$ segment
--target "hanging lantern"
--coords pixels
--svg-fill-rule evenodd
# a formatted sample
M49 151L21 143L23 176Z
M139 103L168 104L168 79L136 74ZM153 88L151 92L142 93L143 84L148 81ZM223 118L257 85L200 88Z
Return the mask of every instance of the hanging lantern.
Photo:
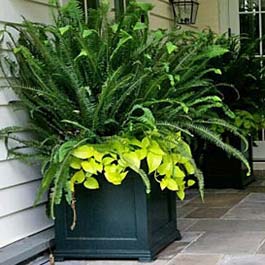
M177 24L195 24L198 10L199 4L197 0L169 0L172 5L174 16Z

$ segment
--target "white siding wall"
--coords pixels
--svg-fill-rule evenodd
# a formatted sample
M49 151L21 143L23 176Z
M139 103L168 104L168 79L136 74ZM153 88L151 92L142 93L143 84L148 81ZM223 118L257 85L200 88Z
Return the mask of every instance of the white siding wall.
M18 161L6 159L6 152L4 143L0 141L0 248L26 237L51 227L53 224L45 215L45 209L44 200L36 207L32 207L34 201L37 188L41 178L38 167L29 166ZM22 20L22 15L29 20L47 23L50 21L50 13L48 4L48 0L0 0L0 28L2 28L5 22L11 22L20 23ZM14 112L11 107L7 105L10 100L17 99L13 92L7 88L0 91L0 128L11 125L26 123L27 117L25 113L21 112ZM6 84L2 73L0 73L0 87ZM7 48L4 44L0 49L0 54L8 52Z

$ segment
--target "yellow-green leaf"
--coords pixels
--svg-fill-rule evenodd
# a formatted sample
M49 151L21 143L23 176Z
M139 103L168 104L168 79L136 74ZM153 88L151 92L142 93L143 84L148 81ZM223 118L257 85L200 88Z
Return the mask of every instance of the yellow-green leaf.
M109 165L115 161L117 159L115 159L111 157L104 157L102 160L102 164L106 166L107 165Z
M151 173L157 169L160 165L162 161L162 155L158 155L151 152L150 151L147 155L147 161L149 172L150 173Z
M59 28L59 31L61 35L64 35L71 27L72 26L68 25L67 26Z
M145 148L146 148L150 145L150 141L149 141L148 137L144 137L146 138L143 138L141 144L142 142L142 147Z
M85 175L83 171L84 170L79 170L81 171L77 171L73 176L71 179L71 183L75 184L79 184L83 182L85 179Z
M112 164L114 165L109 165L105 167L105 174L104 174L107 180L108 181L113 184L116 185L120 185L123 180L126 176L128 172L121 172L122 168L118 165Z
M167 188L172 191L176 191L180 188L179 187L175 180L171 178L170 177L167 181L168 183L167 184Z
M83 161L81 164L82 168L87 172L88 172L92 174L97 174L97 167L96 163L97 164L93 158L92 158L87 161Z
M94 150L94 148L90 146L86 145L82 146L81 146L77 148L73 151L72 155L78 158L85 159L87 159L93 156Z
M119 27L119 25L118 24L114 24L111 26L111 30L112 28L113 33L116 33Z
M94 150L93 154L96 161L101 162L102 162L102 158L104 157L104 153L99 152L96 150Z
M77 60L81 57L87 57L88 56L88 52L86 50L82 49L79 54L74 60L76 61Z
M187 184L189 187L193 186L196 182L193 180L189 180L188 179Z
M164 152L156 141L151 141L151 144L148 148L149 151L157 155L162 155L166 154Z
M177 166L175 166L174 169L174 177L179 178L184 178L185 177L185 173Z
M181 148L183 148L185 152L187 155L187 156L192 157L192 155L190 147L185 141L181 140L180 142L181 146Z
M166 45L167 50L168 54L170 54L174 52L177 48L178 47L171 42L167 42Z
M172 175L173 165L171 161L169 160L164 160L163 158L163 163L158 167L157 171L161 176L166 175L168 177L170 177Z
M81 161L83 161L75 157L72 157L70 163L70 167L74 169L81 169Z
M180 75L175 75L174 77L177 82L179 82L181 79Z
M195 169L193 165L191 164L193 163L188 162L184 164L185 167L189 175L190 174L191 175L195 173Z
M161 190L163 190L167 187L168 183L168 182L166 178L163 178L160 182L160 186Z
M22 51L23 49L20 45L19 47L13 48L13 52L16 54Z
M180 200L184 200L185 196L185 194L184 190L180 189L178 192L177 190L177 194L180 199Z
M181 161L181 155L179 154L172 154L171 156L173 160L174 164L175 164Z
M124 170L127 166L128 168L128 162L127 162L122 158L118 160L118 163Z
M88 177L84 183L83 185L88 189L97 189L99 188L99 184L97 180L98 179L96 179L93 177Z
M146 158L147 154L147 150L145 149L139 149L134 152L137 154L138 159L142 160Z
M130 164L131 164L138 169L140 168L141 161L138 157L137 153L133 152L129 152L131 153L127 153L123 154L123 158L125 161L126 162Z
M95 162L95 166L96 170L100 173L102 173L103 169L103 165L104 164L100 163Z
M215 74L222 75L222 71L219 69L215 69L217 68L213 69Z
M147 28L147 25L146 24L141 22L137 22L134 27L133 30L142 30Z
M93 30L89 29L90 30L84 30L82 34L82 37L85 38L89 36L93 33Z
M164 35L162 31L161 30L157 30L154 32L154 36L156 40L161 40L162 39Z
M139 139L134 138L130 140L130 144L140 147L142 147L142 145L141 141L137 140Z

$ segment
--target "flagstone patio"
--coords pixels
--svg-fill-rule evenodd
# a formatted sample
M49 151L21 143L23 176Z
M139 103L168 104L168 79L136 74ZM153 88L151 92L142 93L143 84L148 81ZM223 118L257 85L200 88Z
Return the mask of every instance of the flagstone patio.
M259 179L245 190L235 190L231 189L219 190L205 190L205 202L203 204L196 190L190 190L184 202L177 201L178 226L184 238L180 241L176 241L161 252L156 261L149 263L151 265L255 265L265 265L265 179ZM131 265L144 264L137 261L128 261L97 260L93 261L68 261L55 263L59 265Z

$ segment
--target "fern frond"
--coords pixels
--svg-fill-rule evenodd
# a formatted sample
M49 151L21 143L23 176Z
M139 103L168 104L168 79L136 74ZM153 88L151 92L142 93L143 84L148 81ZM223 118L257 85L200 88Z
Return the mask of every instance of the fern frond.
M215 134L205 127L197 125L198 124L188 123L182 123L182 127L183 126L191 130L195 133L202 138L215 145L234 157L243 162L247 169L247 172L248 176L251 172L251 169L248 161L242 153L235 148L230 145L223 142L219 135Z

